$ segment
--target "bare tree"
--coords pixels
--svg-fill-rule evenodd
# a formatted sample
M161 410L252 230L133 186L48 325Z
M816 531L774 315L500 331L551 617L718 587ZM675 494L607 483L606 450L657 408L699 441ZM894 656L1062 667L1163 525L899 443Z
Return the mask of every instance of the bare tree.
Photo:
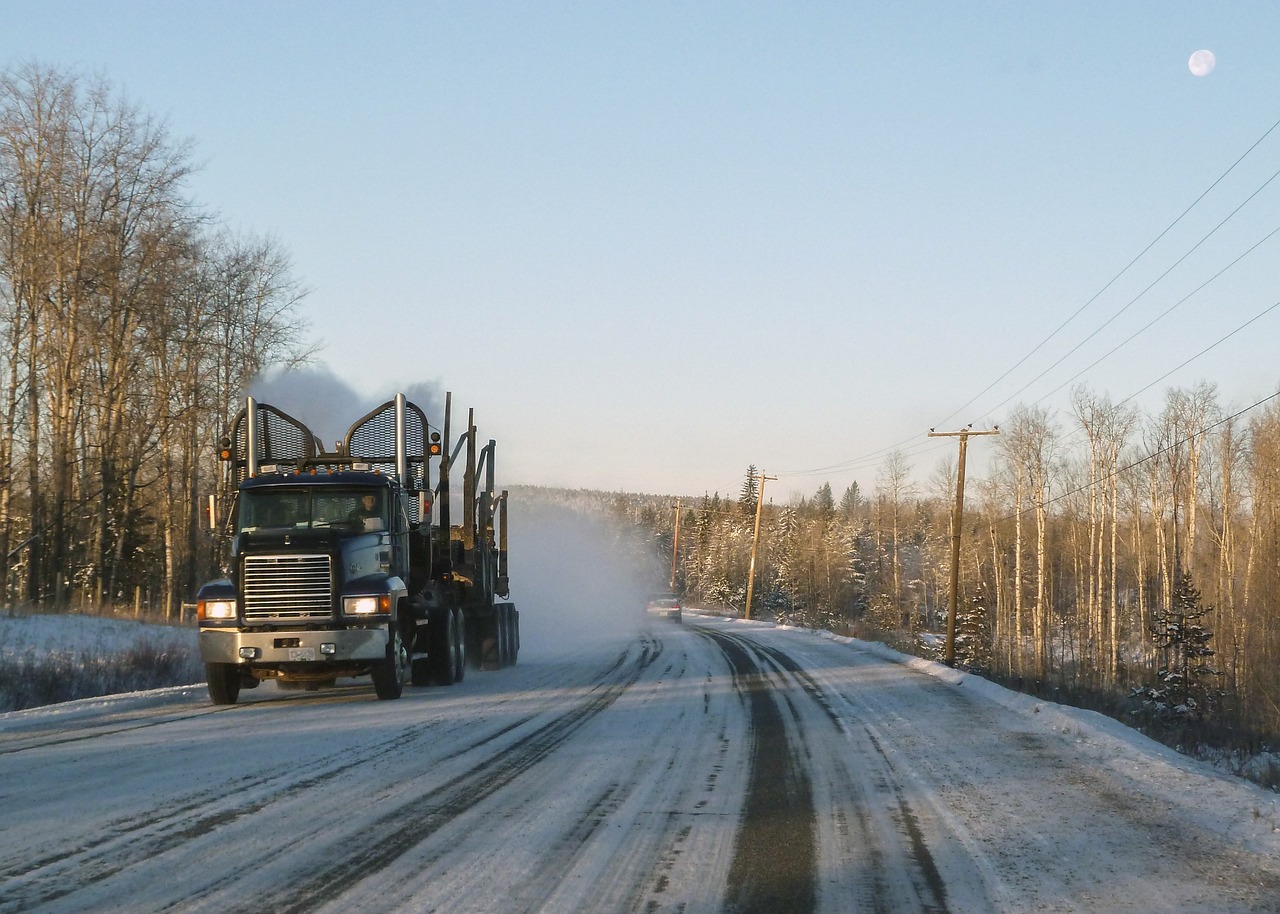
M8 593L11 556L20 561L28 601L64 604L69 586L84 602L122 596L127 586L158 585L162 565L168 602L175 599L179 562L189 585L198 549L193 504L204 464L213 457L212 443L248 379L272 364L298 362L310 354L301 341L306 327L293 312L305 291L292 277L288 258L275 242L207 234L211 220L186 201L183 188L190 171L188 144L170 141L165 125L137 111L101 80L84 81L72 73L31 65L0 73L0 318L7 344L0 381L0 579Z
M890 521L891 566L892 588L890 599L896 613L901 616L903 609L902 567L900 554L901 532L901 512L903 501L916 493L910 478L911 468L902 452L895 450L887 456L879 471L877 479L877 494L881 503L888 505Z

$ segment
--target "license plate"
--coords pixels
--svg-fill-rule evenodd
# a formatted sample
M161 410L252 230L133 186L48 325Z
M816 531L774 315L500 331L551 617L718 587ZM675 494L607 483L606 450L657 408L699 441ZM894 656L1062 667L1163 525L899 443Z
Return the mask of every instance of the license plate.
M316 649L313 647L288 648L288 659L291 661L316 661Z

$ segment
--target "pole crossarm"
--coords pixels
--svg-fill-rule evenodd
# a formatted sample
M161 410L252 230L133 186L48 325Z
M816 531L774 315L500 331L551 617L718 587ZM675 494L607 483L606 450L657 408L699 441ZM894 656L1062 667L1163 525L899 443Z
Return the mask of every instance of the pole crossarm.
M952 539L949 606L944 656L944 662L949 666L955 666L955 641L958 610L960 544L962 527L967 443L969 436L1000 435L998 427L988 430L975 431L969 428L950 432L937 432L933 429L929 430L928 437L959 437L956 495L952 523Z

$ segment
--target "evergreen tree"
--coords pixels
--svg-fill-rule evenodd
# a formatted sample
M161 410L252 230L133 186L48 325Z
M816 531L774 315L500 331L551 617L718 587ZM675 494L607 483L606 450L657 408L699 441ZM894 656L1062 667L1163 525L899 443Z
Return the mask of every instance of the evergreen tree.
M1221 690L1211 684L1214 677L1221 676L1221 672L1212 667L1210 659L1216 653L1208 645L1214 634L1203 626L1202 621L1214 608L1201 606L1201 592L1194 585L1189 571L1178 568L1175 572L1175 581L1169 605L1155 609L1152 615L1151 630L1161 663L1156 673L1159 685L1143 687L1136 690L1146 705L1161 715L1203 718L1209 715L1221 696Z
M978 590L958 611L955 649L957 664L962 668L974 671L989 671L992 666L992 651L991 614L989 608L989 598L980 584Z
M853 521L864 504L858 483L855 481L850 484L842 497L839 507L840 513L846 521Z
M739 505L746 517L753 519L756 511L759 494L759 484L757 467L750 464L738 501Z
M814 496L813 509L816 517L822 521L829 521L835 514L835 505L832 490L829 483L824 483Z

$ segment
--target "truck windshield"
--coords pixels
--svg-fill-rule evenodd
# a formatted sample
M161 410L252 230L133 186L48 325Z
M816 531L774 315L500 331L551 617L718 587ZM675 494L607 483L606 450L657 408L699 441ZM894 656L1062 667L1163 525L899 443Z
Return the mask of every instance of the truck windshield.
M242 492L239 501L239 527L240 532L277 528L307 528L336 526L354 530L379 531L387 529L385 492L377 489L264 489Z

